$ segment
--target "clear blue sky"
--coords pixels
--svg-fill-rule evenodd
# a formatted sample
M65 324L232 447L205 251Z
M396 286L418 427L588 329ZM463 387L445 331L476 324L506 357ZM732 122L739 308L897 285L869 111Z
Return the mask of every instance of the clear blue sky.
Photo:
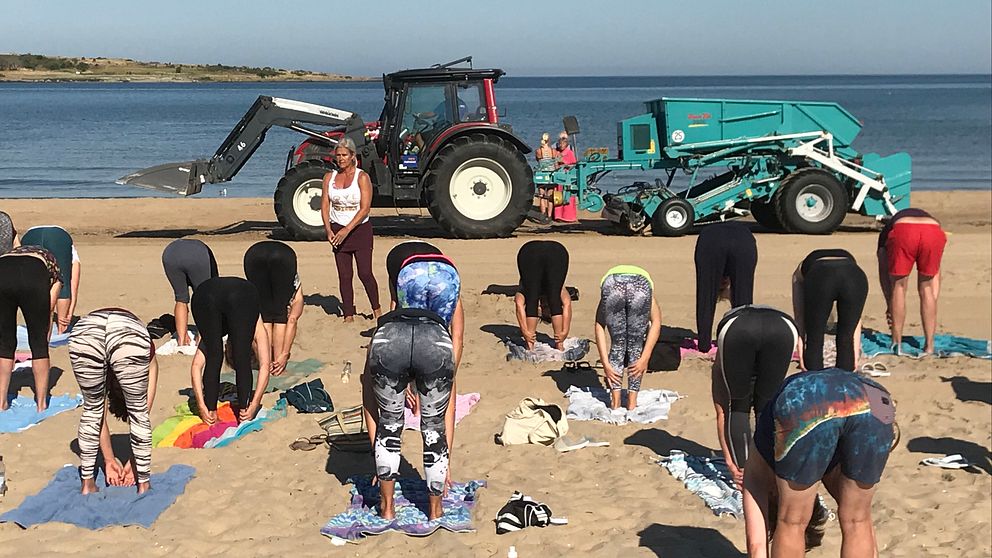
M749 1L735 0L489 1L458 0L381 1L271 0L128 0L0 0L0 51L56 55L122 57L150 61L265 66L370 75L473 55L477 66L500 66L513 75L672 75L992 73L992 3L988 0L790 0Z

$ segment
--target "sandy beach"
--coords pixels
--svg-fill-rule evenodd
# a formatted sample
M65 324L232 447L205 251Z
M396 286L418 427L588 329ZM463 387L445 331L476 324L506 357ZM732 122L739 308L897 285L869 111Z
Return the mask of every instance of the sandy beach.
M501 447L493 442L506 414L526 395L565 406L567 385L594 385L600 381L593 372L568 373L555 366L508 362L496 334L516 326L510 298L480 294L489 284L516 284L516 250L535 237L557 239L570 250L568 283L581 291L573 313L572 335L591 338L600 277L619 262L641 265L653 275L664 324L695 329L694 238L634 238L611 235L607 223L588 213L578 225L524 226L512 239L453 241L417 210L376 209L373 215L376 238L374 262L382 300L388 302L384 259L391 246L409 238L428 238L459 264L466 315L465 351L457 377L459 393L480 392L482 400L456 430L451 473L455 481L486 480L475 515L476 534L440 532L422 539L391 533L339 549L319 533L321 525L348 505L348 476L373 473L371 456L327 451L295 452L287 447L296 437L320 433L313 416L291 414L226 448L211 450L154 449L153 474L181 462L198 470L184 493L150 529L114 527L94 532L55 522L24 530L13 524L0 524L0 556L270 556L414 556L503 557L513 544L521 557L737 557L744 550L744 520L715 516L655 461L674 447L697 453L718 447L710 386L710 362L686 359L677 372L648 374L643 388L675 390L687 397L673 404L670 419L649 425L571 422L574 431L611 442L609 448L589 448L565 454L539 446ZM873 511L881 556L906 557L932 556L983 557L992 555L992 373L991 361L963 358L915 360L883 356L893 376L881 380L896 398L902 443L893 451L877 493ZM146 321L173 309L172 293L161 266L161 251L173 238L200 238L214 250L222 275L243 276L242 258L249 245L266 238L285 239L267 199L118 199L114 200L0 200L20 231L34 225L60 224L72 233L83 264L77 315L105 306L125 306ZM986 191L914 192L914 205L934 213L948 231L939 314L939 332L986 339L992 336L992 195ZM362 318L345 325L335 313L339 296L336 272L327 242L289 242L297 252L306 305L292 359L316 358L327 364L319 374L338 408L360 402L360 382L340 383L343 362L363 363L365 338L359 335L374 323ZM854 254L872 282L863 325L885 331L885 305L878 285L875 252L878 223L853 216L833 236L801 236L756 232L759 252L755 301L791 311L790 275L800 260L812 249L837 246ZM0 502L1 514L43 488L62 464L79 464L69 445L75 439L80 410L53 417L23 433L0 435L10 490ZM545 502L570 524L496 536L494 515L515 489ZM161 373L151 424L161 423L184 398L177 392L189 386L189 356L160 356ZM65 347L52 350L54 394L78 393ZM962 453L980 465L978 472L948 471L918 465L922 458ZM408 431L404 437L404 458L422 475L420 434ZM809 556L838 556L841 539L837 521L829 523L823 545ZM921 335L918 300L913 288L908 299L907 334ZM369 314L368 302L356 280L357 311ZM26 373L18 372L12 385L29 385ZM111 423L114 434L126 434L126 425ZM263 402L270 407L278 396L269 393Z

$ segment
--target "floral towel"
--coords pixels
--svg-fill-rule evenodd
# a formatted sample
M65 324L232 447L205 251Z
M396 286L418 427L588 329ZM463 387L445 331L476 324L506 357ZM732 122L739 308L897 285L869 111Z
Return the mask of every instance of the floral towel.
M376 535L391 531L397 531L413 536L427 536L439 529L446 529L453 532L474 532L472 513L476 503L476 492L487 485L485 481L471 481L467 483L453 483L442 502L444 516L429 522L425 513L428 499L426 483L423 479L401 478L395 483L395 497L396 517L392 520L385 520L378 515L376 508L379 502L379 487L371 484L372 476L362 476L349 479L351 485L351 501L347 510L331 518L320 533L335 540L355 542L368 535Z

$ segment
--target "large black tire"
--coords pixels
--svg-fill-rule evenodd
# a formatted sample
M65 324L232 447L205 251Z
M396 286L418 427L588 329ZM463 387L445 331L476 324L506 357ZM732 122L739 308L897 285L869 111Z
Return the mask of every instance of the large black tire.
M500 237L508 236L522 223L531 207L534 195L533 173L522 153L511 143L495 135L475 133L454 139L440 150L429 165L429 171L424 183L424 193L429 211L442 228L457 238L468 239Z
M320 213L322 179L327 172L333 170L333 166L320 160L310 160L303 162L289 170L280 180L274 194L274 208L278 221L295 240L320 240L327 239Z
M783 231L783 226L777 215L774 205L769 202L751 201L750 208L751 214L755 221L763 227L773 231Z
M670 237L683 236L692 228L694 220L694 210L692 204L682 198L674 197L666 200L657 207L651 218L651 231L654 236L665 236Z
M774 204L777 217L787 232L809 234L830 234L840 226L849 208L848 195L844 187L832 174L817 168L803 168L787 176L774 198Z

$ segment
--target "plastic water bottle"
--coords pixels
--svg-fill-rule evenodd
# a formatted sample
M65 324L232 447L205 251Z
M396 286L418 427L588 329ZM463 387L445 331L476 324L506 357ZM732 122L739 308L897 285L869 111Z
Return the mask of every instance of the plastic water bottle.
M5 465L3 462L3 458L4 457L0 456L0 497L4 496L7 489L6 482L5 469Z
M518 558L518 554L515 548L515 546L510 546L507 553L507 558Z
M341 374L341 383L349 383L350 379L352 364L350 360L345 363L343 370Z

